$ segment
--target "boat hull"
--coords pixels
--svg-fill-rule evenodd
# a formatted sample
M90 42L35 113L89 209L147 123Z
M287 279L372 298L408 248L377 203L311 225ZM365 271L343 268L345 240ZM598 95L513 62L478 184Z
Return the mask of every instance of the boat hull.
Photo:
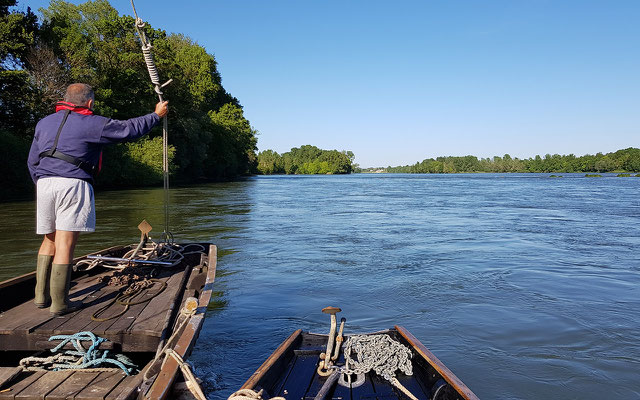
M314 334L297 330L281 344L247 381L241 389L263 390L263 398L282 396L289 400L314 399L322 389L328 378L318 375L319 357L326 347L327 335ZM410 393L420 400L451 400L455 399L476 400L477 396L420 342L403 327L396 326L392 329L374 333L388 335L394 340L404 345L411 351L412 375L405 375L398 371L396 377L402 386L408 389ZM410 398L388 381L371 371L365 375L365 383L356 387L349 387L338 384L333 384L326 394L325 399L357 400L386 399L405 399ZM344 358L342 354L338 360L338 364L344 363Z

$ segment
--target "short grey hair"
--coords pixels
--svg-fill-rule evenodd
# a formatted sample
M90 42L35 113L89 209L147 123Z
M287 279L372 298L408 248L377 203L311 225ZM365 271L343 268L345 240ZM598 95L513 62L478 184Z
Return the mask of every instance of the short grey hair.
M82 106L86 105L89 100L94 100L95 96L94 92L91 86L83 83L75 83L68 86L64 97L64 101L75 105Z

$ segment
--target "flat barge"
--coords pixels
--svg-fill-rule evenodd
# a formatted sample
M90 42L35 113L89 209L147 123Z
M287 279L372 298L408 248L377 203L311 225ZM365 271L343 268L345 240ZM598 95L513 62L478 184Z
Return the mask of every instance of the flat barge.
M216 272L217 247L207 243L191 243L164 248L178 255L178 260L171 265L130 265L120 273L104 267L81 268L73 271L70 301L82 301L83 307L78 311L61 316L53 316L47 308L39 309L34 304L35 271L0 283L0 399L127 399L144 398L161 399L182 396L197 398L184 391L185 386L193 386L195 382L179 382L183 379L177 370L186 368L183 360L189 356L202 327ZM97 337L107 339L99 345L101 351L108 350L110 354L122 354L138 366L133 373L117 368L38 370L25 364L25 360L46 358L61 340L48 340L55 337L76 335L81 332L90 332ZM76 266L95 266L95 259L121 259L136 250L136 244L109 248L74 260ZM153 282L149 287L137 291L133 300L122 302L122 296L131 283L117 284L125 270L129 276L148 274ZM72 340L62 349L74 349Z

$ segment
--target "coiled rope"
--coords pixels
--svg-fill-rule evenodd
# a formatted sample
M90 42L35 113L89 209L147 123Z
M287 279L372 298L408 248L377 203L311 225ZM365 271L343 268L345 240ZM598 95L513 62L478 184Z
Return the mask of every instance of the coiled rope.
M130 285L110 302L96 311L91 316L91 320L99 322L102 322L117 318L126 313L131 305L139 304L150 301L153 298L160 294L167 286L167 282L157 279L143 279L145 280L137 281ZM110 307L115 304L121 305L125 307L119 312L108 317L101 317ZM150 288L157 284L161 287L142 299L138 299L145 294L149 288Z
M150 76L151 81L158 96L160 102L163 102L163 97L162 88L170 83L172 79L161 85L159 75L151 52L152 46L145 34L143 29L146 25L138 15L133 0L131 2L135 18L135 28L141 41L141 47L146 66ZM166 115L163 119L163 172L164 194L164 211L165 221L164 234L166 242L171 242L173 237L169 230L169 197L168 193L169 187L169 171L168 148L168 127Z
M227 400L266 400L262 398L263 388L258 392L254 391L250 389L240 389L229 396ZM283 397L273 397L269 400L287 400Z
M107 339L95 336L92 332L85 331L70 335L55 335L50 337L48 341L58 340L62 340L55 348L51 349L51 353L57 353L49 357L28 357L21 359L19 365L26 371L34 371L51 370L55 371L72 369L75 370L81 370L90 369L92 372L97 371L110 371L120 369L127 375L137 371L137 367L132 361L122 354L117 354L110 358L108 350L99 350L100 344L107 341ZM67 343L71 343L76 350L68 350L63 353L58 353ZM106 364L112 364L118 368L101 368ZM87 350L82 342L91 342Z

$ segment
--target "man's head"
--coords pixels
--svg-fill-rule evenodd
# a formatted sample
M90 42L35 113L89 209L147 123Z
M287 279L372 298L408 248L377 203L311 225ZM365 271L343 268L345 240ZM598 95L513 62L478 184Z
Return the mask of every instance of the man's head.
M91 86L81 83L75 83L68 86L64 97L64 101L79 106L83 106L91 109L93 105L95 95Z

